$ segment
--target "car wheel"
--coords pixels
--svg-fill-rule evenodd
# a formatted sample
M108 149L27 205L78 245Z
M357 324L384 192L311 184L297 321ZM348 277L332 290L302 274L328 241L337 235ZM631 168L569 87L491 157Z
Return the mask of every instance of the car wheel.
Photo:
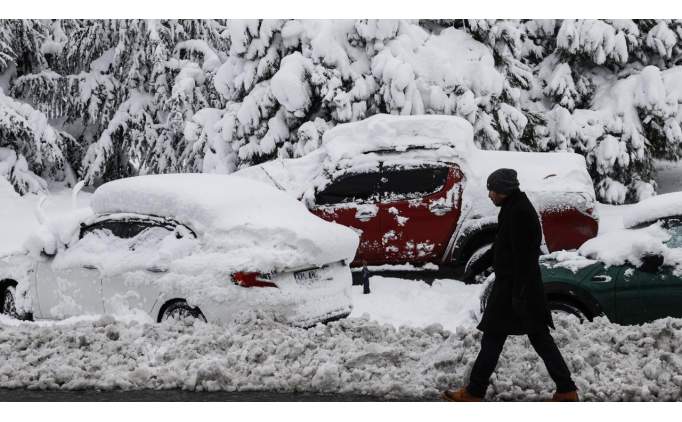
M579 323L583 323L589 319L585 313L578 307L571 303L564 302L560 301L549 301L548 306L553 315L569 315L577 318Z
M492 243L483 245L475 250L472 255L468 259L464 269L466 273L480 260L484 253L492 247ZM473 280L463 280L474 284L480 284L484 282L487 278L493 271L492 265L479 273L474 275Z
M204 322L207 322L206 318L198 307L193 307L187 304L187 302L183 300L177 300L170 302L163 308L159 321L160 322L172 319L175 320L200 320Z
M0 294L0 314L9 316L10 317L18 319L19 315L16 308L16 304L15 297L16 291L14 286L6 286L1 289Z

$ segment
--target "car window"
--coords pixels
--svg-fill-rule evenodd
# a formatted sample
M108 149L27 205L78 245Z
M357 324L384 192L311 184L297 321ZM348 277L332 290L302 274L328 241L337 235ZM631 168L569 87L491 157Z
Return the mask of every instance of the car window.
M664 243L670 248L682 248L682 217L672 217L674 218L669 218L663 221L662 227L671 235L671 238Z
M148 223L137 221L109 220L98 222L81 229L80 238L82 238L88 234L100 231L107 231L118 238L127 239L134 237L150 226Z
M157 246L169 236L173 232L172 228L160 226L150 226L141 231L139 234L130 239L130 244L129 249L134 250L145 248L153 248Z
M199 245L196 235L186 226L169 221L147 220L140 219L116 220L112 218L89 225L81 231L81 239L70 246L57 256L60 265L67 267L75 267L86 264L95 265L103 272L110 275L157 266L163 267L180 258L192 253Z
M443 167L438 168L424 168L408 169L390 168L382 171L382 175L380 188L383 194L383 199L389 201L396 200L420 198L441 190L445 184L449 168Z
M322 191L317 193L316 198L316 204L321 205L355 202L376 202L380 199L377 190L379 179L379 173L364 173L344 176L334 181Z

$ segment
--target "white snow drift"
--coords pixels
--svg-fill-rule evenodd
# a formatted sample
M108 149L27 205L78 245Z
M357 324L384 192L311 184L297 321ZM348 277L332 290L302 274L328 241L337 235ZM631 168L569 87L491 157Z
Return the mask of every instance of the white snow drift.
M394 326L361 319L349 319L304 330L277 323L254 314L233 325L223 326L199 323L192 325L164 323L156 324L117 321L109 317L53 323L22 323L0 318L0 388L67 389L161 389L176 388L199 391L231 391L270 390L296 392L357 393L384 397L435 398L443 389L464 384L479 348L481 333L473 329L444 330L438 323L422 329ZM640 326L617 326L602 318L583 324L558 317L554 337L566 360L583 400L594 401L682 400L682 319L665 319ZM486 396L492 400L539 400L548 398L555 388L541 361L525 337L513 337L508 340Z

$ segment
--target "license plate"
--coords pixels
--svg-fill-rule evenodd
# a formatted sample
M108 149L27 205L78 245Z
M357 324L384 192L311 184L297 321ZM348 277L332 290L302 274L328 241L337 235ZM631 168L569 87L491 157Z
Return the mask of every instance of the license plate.
M313 282L320 281L321 277L320 273L318 269L313 270L301 271L294 273L294 278L298 284L307 284Z

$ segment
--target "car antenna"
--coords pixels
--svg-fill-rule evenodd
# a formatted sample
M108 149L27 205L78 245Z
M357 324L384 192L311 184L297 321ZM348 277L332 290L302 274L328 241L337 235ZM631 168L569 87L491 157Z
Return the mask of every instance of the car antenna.
M260 167L266 175L275 185L279 190L286 191L286 189L275 180L267 171L264 167Z

